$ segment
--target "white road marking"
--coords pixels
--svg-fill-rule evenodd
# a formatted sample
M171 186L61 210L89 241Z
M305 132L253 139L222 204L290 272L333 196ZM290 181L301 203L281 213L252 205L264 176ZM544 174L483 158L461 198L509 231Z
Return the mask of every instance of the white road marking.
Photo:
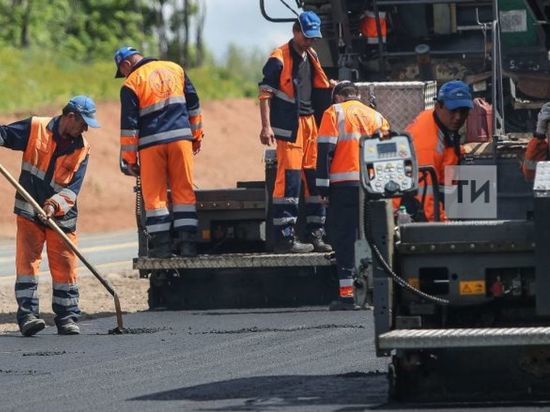
M108 251L128 248L133 247L137 248L139 243L135 241L133 242L128 242L119 244L111 245L96 246L87 248L79 249L82 254L86 257L86 254L89 253L104 251ZM0 263L6 263L11 262L15 260L15 256L10 257L0 257ZM43 252L42 259L45 259L47 256L46 252Z
M92 266L102 275L103 275L99 269L107 269L111 267L119 267L125 269L132 269L132 261L126 260L121 261L113 262L95 265ZM4 275L0 274L0 280L8 280L15 281L16 275ZM41 276L49 274L51 272L48 270L44 271L40 271L36 276ZM77 267L77 271L85 270L88 271L88 268L82 264ZM91 272L88 273L91 274Z

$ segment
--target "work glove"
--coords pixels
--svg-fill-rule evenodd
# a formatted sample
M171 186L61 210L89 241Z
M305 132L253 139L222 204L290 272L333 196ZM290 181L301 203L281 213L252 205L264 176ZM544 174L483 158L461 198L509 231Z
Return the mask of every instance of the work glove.
M383 130L379 129L371 136L374 138L378 138L381 140L387 140L392 138L392 137L401 135L403 134L392 130L387 131L389 132L384 132Z
M535 137L543 139L546 137L547 130L548 126L548 122L550 121L550 102L546 102L542 107L538 115L536 127Z
M120 168L123 173L128 176L130 176L139 177L140 169L139 164L128 164L126 161L122 160L120 162Z
M45 215L40 213L39 212L38 217L42 223L47 224L48 219L54 216L55 212L55 207L51 203L47 203L43 206L43 210L45 214Z
M130 175L131 175L135 177L139 177L140 171L140 166L137 164L129 164L128 167Z

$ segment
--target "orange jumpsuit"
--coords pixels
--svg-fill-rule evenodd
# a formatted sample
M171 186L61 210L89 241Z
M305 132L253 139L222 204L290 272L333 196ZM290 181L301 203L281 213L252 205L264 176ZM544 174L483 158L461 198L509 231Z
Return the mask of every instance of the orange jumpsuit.
M54 218L59 227L66 232L69 238L76 244L77 197L83 181L87 166L90 146L82 136L70 140L62 138L58 133L59 117L51 118L33 117L25 120L0 127L0 145L23 152L22 171L18 181L28 193L41 205L49 203L55 207ZM41 223L32 207L22 196L16 193L15 210L17 216L17 242L15 295L18 304L17 319L20 324L30 315L39 316L39 303L37 290L39 269L43 247L46 242L49 266L53 281L52 307L55 314L55 322L59 325L71 321L76 321L80 313L78 305L79 293L76 281L77 277L76 269L77 265L75 254L54 231Z
M197 94L191 82L180 66L172 62L149 59L142 59L133 69L126 79L121 91L121 161L130 166L137 164L139 155L140 173L146 217L146 226L148 233L153 235L172 231L196 233L197 227L196 200L192 182L193 160L193 142L201 140L203 135L201 111ZM172 209L168 208L167 188L171 189Z
M436 190L439 190L443 197L446 188L444 187L445 177L445 166L458 165L460 158L456 147L445 144L445 136L443 131L436 122L434 110L430 109L422 112L407 126L406 131L410 133L412 137L417 159L418 165L423 166L430 165L434 167L437 175L439 186ZM426 193L424 208L424 213L427 220L433 221L435 208L431 177L427 176L423 179L420 175L419 182L419 188L417 199L421 202L422 193ZM440 220L447 220L442 203L440 206Z
M306 215L307 230L312 231L319 228L324 228L325 220L325 208L321 203L315 185L315 170L317 158L316 138L317 132L316 116L319 120L323 112L330 103L330 85L314 50L307 49L305 65L309 65L310 72L303 74L300 69L303 60L294 50L291 44L292 41L274 50L263 69L264 78L260 84L260 99L271 98L270 115L271 126L277 141L277 173L273 196L273 221L276 237L294 237L294 226L297 220L301 181L304 183L305 191ZM309 92L311 107L304 107L304 91Z
M321 122L318 139L317 186L320 195L329 197L331 213L334 217L332 238L335 251L337 268L339 280L339 297L344 298L353 298L353 279L355 262L354 245L357 238L359 226L359 214L360 150L359 146L361 137L365 135L372 135L378 132L383 135L389 133L389 123L381 114L357 100L353 99L342 103L333 105L325 111Z
M363 37L366 38L368 44L374 45L379 43L378 31L376 21L376 17L374 12L368 10L363 13L360 19L360 30ZM388 29L387 24L386 13L382 11L379 11L379 18L381 33L382 42L385 43L386 41Z

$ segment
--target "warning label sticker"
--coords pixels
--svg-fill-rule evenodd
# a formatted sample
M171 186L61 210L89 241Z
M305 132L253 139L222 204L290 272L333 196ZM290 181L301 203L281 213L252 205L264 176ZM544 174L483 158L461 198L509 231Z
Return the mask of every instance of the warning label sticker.
M485 285L485 281L461 281L459 285L459 291L460 295L482 295L486 293Z

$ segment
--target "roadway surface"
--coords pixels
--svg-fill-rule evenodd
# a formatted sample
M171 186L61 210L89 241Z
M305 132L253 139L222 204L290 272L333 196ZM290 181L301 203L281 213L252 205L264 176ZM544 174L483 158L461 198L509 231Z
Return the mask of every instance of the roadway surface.
M132 265L132 259L137 256L138 244L136 230L103 234L79 235L78 242L79 249L84 256L94 267L101 272L107 270L113 272L118 270L131 269ZM15 239L0 241L0 280L15 276ZM40 275L49 273L46 252L44 250ZM82 274L90 273L79 260L79 268L83 269Z
M344 407L361 408L385 403L385 361L374 358L372 350L372 335L367 312L329 312L324 308L305 309L184 312L148 312L125 316L126 327L141 333L115 336L106 334L116 324L113 318L81 322L82 336L57 336L53 327L32 338L24 338L17 335L0 335L0 397L2 410L114 410L119 411L142 410L335 410Z
M125 316L125 326L136 333L110 336L107 331L115 326L114 317L81 322L81 336L57 336L54 328L49 328L32 338L24 338L17 334L0 335L0 410L5 411L76 411L85 410L108 411L163 411L168 410L213 411L312 411L415 410L420 406L387 403L386 358L376 358L373 350L372 311L328 312L324 307L295 309L158 312L144 312ZM505 408L501 405L483 410L540 410L533 407L517 406ZM444 409L467 411L475 409L472 405L456 406ZM431 410L442 410L432 405Z
M142 411L188 410L193 411L307 411L418 410L421 406L387 403L387 358L375 358L372 311L328 312L323 306L318 308L158 312L143 312L124 316L125 326L133 333L109 336L108 331L116 326L114 317L81 321L81 336L58 336L53 326L31 338L25 338L16 333L0 335L0 411ZM80 246L83 253L96 267L112 271L129 268L138 248L134 231L104 235L81 236ZM0 242L0 281L13 276L14 241ZM483 405L482 410L509 411L542 410L533 405L497 406ZM479 409L469 405L446 405L446 411ZM431 411L444 409L431 405Z

